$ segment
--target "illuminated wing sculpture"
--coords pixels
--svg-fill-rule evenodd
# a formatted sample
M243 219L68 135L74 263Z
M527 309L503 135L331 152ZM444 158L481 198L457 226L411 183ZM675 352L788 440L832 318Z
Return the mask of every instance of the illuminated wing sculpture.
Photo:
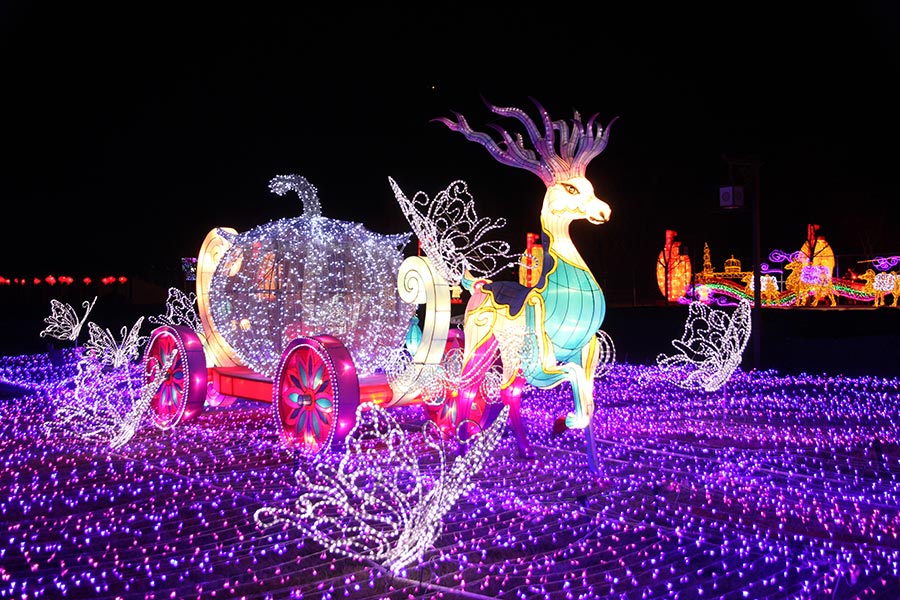
M666 379L677 386L688 389L715 391L725 384L740 364L751 333L751 303L742 299L731 315L723 310L715 309L697 300L690 304L682 338L671 343L679 351L673 355L660 354L657 358L657 364Z

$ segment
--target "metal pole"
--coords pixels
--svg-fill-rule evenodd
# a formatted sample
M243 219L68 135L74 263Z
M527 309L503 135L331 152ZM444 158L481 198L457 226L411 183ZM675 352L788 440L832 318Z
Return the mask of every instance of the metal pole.
M754 284L754 305L751 312L751 333L753 340L753 367L758 370L761 368L761 311L762 307L761 292L760 227L760 190L759 163L753 162L754 176L753 236Z

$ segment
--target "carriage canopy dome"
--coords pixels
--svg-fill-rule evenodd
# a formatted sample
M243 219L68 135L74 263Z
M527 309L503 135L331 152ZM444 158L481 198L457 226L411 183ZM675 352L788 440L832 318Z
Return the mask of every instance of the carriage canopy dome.
M320 216L303 216L275 221L231 237L232 243L217 266L210 285L210 315L218 329L248 367L264 375L274 377L282 351L293 338L324 334L335 336L347 347L360 374L373 372L388 350L402 346L410 319L415 313L415 306L402 301L397 292L397 274L404 258L402 250L410 240L411 233L385 235L372 232L359 223L336 220Z

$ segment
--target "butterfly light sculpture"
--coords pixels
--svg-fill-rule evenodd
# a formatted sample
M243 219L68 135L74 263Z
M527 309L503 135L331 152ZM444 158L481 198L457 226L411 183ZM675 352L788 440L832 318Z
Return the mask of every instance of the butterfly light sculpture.
M70 305L55 299L51 299L51 315L43 319L48 326L38 334L42 338L48 336L65 341L76 341L97 299L96 295L92 302L84 301L82 305L86 312L80 319L74 308Z
M439 436L428 430L432 423L427 421L421 438L409 437L385 409L371 403L363 403L357 408L356 425L346 439L345 452L335 467L326 454L316 456L308 471L299 469L295 475L303 492L289 507L263 507L253 515L258 525L266 528L280 524L292 525L333 553L355 558L376 561L395 573L422 559L442 531L443 517L461 497L476 484L475 478L500 440L508 415L508 407L504 407L500 415L490 427L469 439L465 453L458 453L449 465ZM420 466L420 457L438 458L429 469Z
M671 343L679 351L672 355L659 354L657 364L666 379L677 386L687 389L714 391L723 386L739 366L751 333L751 306L749 301L742 299L731 315L723 310L715 309L697 300L690 304L682 338Z

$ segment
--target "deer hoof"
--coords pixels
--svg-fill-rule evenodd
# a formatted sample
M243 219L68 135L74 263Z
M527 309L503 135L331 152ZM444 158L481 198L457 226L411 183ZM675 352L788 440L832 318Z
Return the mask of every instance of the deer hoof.
M583 429L588 427L590 423L590 418L583 415L577 415L574 413L568 413L565 419L565 424L568 428L573 429Z

